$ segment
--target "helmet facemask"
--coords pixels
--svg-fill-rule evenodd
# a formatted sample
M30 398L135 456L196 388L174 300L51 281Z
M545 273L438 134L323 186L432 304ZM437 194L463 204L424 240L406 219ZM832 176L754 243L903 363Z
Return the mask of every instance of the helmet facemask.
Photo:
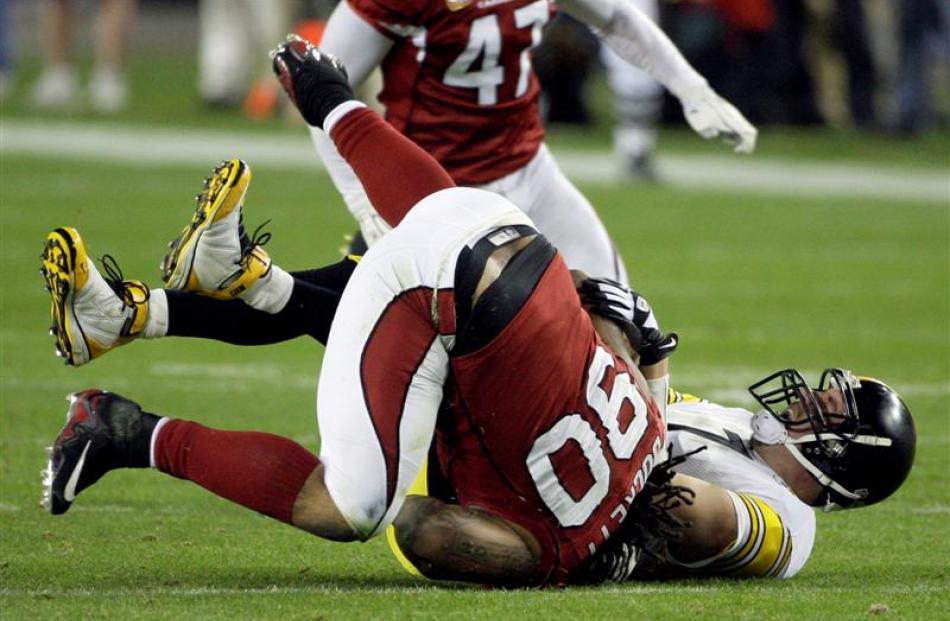
M823 372L817 391L838 390L841 396L841 412L824 410L822 400L795 368L779 371L750 386L750 392L766 411L757 415L761 424L766 412L783 426L786 433L777 435L772 422L771 443L784 444L792 455L826 490L821 496L827 509L850 507L860 502L867 496L867 489L849 490L836 481L836 474L847 467L849 449L854 443L880 445L889 439L859 435L860 421L853 391L860 386L859 380L849 371L831 367ZM796 432L791 437L787 432Z

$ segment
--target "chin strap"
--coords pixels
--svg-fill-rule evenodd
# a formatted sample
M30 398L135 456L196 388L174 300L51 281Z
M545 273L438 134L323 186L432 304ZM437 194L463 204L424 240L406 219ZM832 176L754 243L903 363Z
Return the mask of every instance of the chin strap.
M825 488L829 488L843 496L852 500L860 500L867 495L856 494L846 489L833 480L819 469L804 456L796 445L803 440L801 438L796 440L786 441L784 444L791 455Z
M844 488L805 457L797 445L806 443L840 439L839 435L832 433L808 434L795 438L789 438L785 425L769 412L763 409L754 415L751 424L753 438L767 445L784 445L795 460L803 467L825 488L829 488L844 497L853 500L862 500L867 495L852 492ZM846 439L850 442L872 446L888 447L892 445L891 438L869 435L856 435ZM839 507L829 501L826 511Z

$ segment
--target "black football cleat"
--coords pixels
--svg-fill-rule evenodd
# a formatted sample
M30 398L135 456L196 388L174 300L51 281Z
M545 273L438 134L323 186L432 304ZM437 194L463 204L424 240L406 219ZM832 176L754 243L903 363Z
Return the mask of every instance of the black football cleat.
M66 513L79 493L93 484L109 471L117 468L149 466L151 434L160 418L141 409L139 405L118 395L97 389L89 389L70 395L66 424L48 451L49 460L44 473L44 490L43 505L54 515Z

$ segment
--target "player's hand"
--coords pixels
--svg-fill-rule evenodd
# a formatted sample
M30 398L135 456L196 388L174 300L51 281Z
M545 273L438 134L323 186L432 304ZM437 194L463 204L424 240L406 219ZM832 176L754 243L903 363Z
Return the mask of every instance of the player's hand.
M757 136L757 130L735 107L716 93L712 88L704 85L683 95L681 102L685 117L692 129L706 139L721 136L725 142L734 145L735 153L751 153L755 147Z
M346 71L341 62L331 55L322 52L308 41L296 35L288 35L286 42L282 43L270 52L273 70L281 84L308 124L322 128L327 115L339 104L356 98L347 79Z
M665 335L660 331L658 323L649 302L636 292L615 281L605 278L585 278L578 286L578 292L582 302L589 311L616 322L624 331L634 348L640 356L640 364L645 365L653 365L670 356L678 346L679 339L675 331Z

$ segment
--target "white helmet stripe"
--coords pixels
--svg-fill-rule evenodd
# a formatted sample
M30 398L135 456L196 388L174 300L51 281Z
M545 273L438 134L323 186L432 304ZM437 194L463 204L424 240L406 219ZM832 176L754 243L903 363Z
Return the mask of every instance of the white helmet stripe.
M873 446L879 446L886 447L892 445L892 439L886 437L867 435L860 435L845 437L832 433L824 433L820 434L809 434L790 440L789 443L798 444L815 441L834 440L839 440L843 439L851 442Z

